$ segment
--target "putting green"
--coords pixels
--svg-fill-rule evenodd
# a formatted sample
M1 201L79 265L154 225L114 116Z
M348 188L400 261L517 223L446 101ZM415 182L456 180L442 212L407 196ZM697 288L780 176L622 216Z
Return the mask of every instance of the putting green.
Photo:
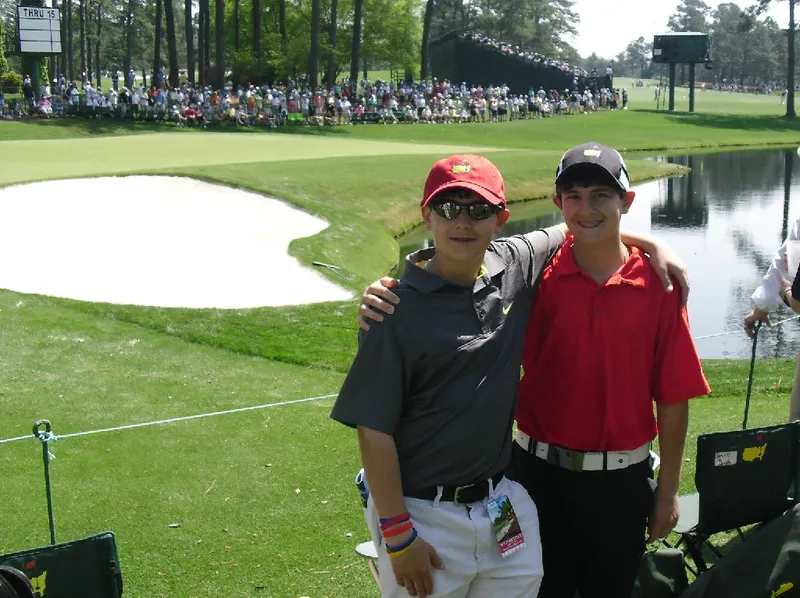
M131 136L73 139L7 141L0 144L0 186L25 181L138 172L169 168L312 159L335 157L426 154L439 155L467 152L497 152L503 149L471 146L407 143L344 138L316 137L308 135L224 133L217 132L176 134L172 132Z

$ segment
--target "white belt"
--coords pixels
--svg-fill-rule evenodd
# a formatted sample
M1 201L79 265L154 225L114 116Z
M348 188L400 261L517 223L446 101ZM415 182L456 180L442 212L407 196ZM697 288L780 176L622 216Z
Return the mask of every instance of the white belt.
M517 431L515 439L516 443L525 451L548 462L573 471L590 471L619 470L643 461L650 456L650 442L635 449L627 451L587 452L576 451L537 441L521 431Z

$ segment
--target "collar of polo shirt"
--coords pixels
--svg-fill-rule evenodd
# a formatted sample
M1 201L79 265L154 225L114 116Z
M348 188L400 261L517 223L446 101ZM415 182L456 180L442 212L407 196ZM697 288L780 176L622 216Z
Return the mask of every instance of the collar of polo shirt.
M428 261L434 257L436 248L426 248L415 252L406 257L404 271L401 279L422 293L432 293L449 283L438 275L421 267L419 263ZM491 244L485 255L479 278L476 280L475 291L486 286L485 281L504 271L505 263L492 251Z

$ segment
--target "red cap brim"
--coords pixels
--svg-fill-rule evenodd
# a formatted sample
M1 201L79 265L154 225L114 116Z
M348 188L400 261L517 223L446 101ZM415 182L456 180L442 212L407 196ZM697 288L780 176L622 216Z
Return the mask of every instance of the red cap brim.
M421 204L422 208L427 205L439 194L445 190L459 188L466 189L477 194L491 204L498 206L505 206L506 202L504 198L499 197L484 187L469 181L455 180L446 183L435 189L428 197L424 198Z

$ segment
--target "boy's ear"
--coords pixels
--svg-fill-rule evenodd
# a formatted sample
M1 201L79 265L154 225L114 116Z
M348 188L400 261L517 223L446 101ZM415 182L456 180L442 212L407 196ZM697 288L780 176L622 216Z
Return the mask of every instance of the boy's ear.
M562 207L562 203L561 199L559 195L555 195L554 197L553 195L553 202L561 211Z
M431 220L431 208L428 206L423 206L422 211L423 220L426 230L430 231L432 227Z
M504 209L497 212L496 216L497 216L496 234L499 234L501 229L507 221L510 215L509 209Z
M631 191L622 196L623 202L623 206L622 213L627 214L634 200L635 196L635 192Z

